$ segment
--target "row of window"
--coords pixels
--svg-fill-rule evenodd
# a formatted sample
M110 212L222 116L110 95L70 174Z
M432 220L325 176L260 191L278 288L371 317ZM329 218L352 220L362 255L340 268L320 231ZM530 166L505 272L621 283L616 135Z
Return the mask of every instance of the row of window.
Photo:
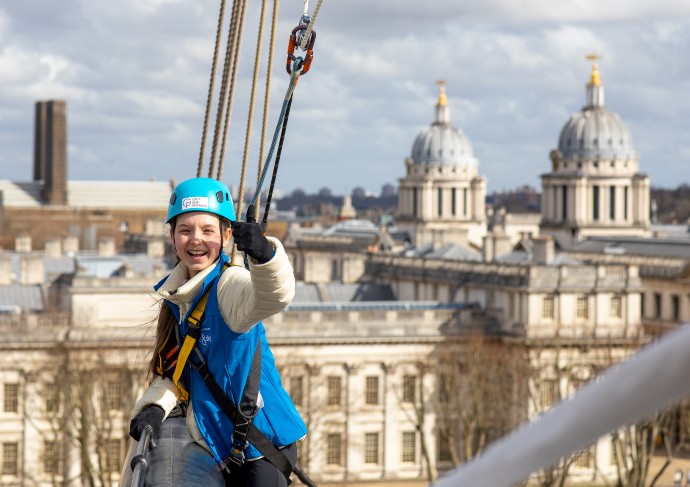
M326 464L330 466L342 466L344 461L344 448L343 437L341 433L329 433L327 437ZM376 432L369 433L364 433L364 438L363 459L365 464L372 465L381 465L381 448L380 433ZM402 463L415 463L417 460L417 433L413 431L402 432L401 443L400 459ZM439 437L437 452L437 462L448 462L452 461L452 455L450 447L447 441L443 441Z
M600 221L600 187L596 185L592 187L593 200L592 217L594 221ZM608 190L609 194L609 220L616 220L616 186L609 186ZM623 186L623 220L628 220L628 186Z
M110 381L105 384L103 396L103 402L105 410L122 410L123 406L123 383L116 381ZM5 383L3 386L3 407L2 411L5 413L19 413L19 383ZM60 394L58 386L53 383L47 383L43 392L45 413L54 413L59 411Z
M450 216L457 216L458 212L458 199L457 188L443 189L445 188L437 188L437 214L439 217L444 215L444 209L443 204L446 191L450 191ZM419 188L413 187L412 190L412 216L418 216L418 202L419 198L418 193L420 192ZM462 201L460 202L462 215L467 216L469 207L468 202L468 188L462 188Z
M326 440L327 447L326 452L326 464L332 466L342 466L344 463L344 450L343 435L340 433L328 433ZM376 465L381 464L380 437L380 432L364 433L364 441L363 458L365 464ZM414 463L417 459L417 436L416 432L402 432L401 453L401 461L404 463Z
M339 376L328 376L326 379L327 392L326 397L326 406L342 406L343 398L343 378ZM364 399L366 405L377 405L381 404L380 381L378 376L365 376ZM304 406L305 390L305 385L304 376L294 376L290 378L290 395L294 403L298 406ZM407 403L414 403L416 399L417 381L417 377L412 375L405 375L403 378L401 396L402 402Z
M578 296L576 300L576 319L589 319L589 298L586 296ZM542 319L555 319L555 296L545 296L542 301ZM609 311L609 318L622 318L623 310L623 304L622 297L617 295L610 298Z
M555 315L555 296L544 296L542 303L542 319L554 319ZM586 296L578 296L576 302L576 319L589 319L589 298ZM616 295L610 298L609 317L614 318L622 318L623 312L623 301L621 296ZM681 300L679 295L674 294L670 296L671 311L669 317L672 321L677 321L681 320ZM662 319L662 293L653 293L652 298L653 308L649 317ZM643 293L641 301L641 317L647 317L645 306L645 296Z
M42 473L48 475L59 475L61 468L61 450L58 441L45 440L43 444L41 454L41 459ZM2 442L2 463L0 469L1 475L17 476L19 471L19 444L16 442ZM122 452L122 440L111 440L106 443L105 460L105 464L109 472L119 472L123 461Z
M569 191L574 191L574 188L566 185L553 187L553 192L554 202L561 200L561 220L567 220L569 211L568 206L568 195ZM599 221L601 217L600 205L602 204L602 196L607 188L594 185L592 188L592 217L593 221ZM617 186L608 186L608 218L612 221L616 220L616 200ZM623 185L622 202L622 217L624 221L628 221L629 193L629 188Z
M671 308L669 316L673 321L681 321L681 297L677 294L672 294L670 297L670 302ZM661 293L652 293L652 300L653 308L651 311L651 317L660 319L664 317L663 310L663 301ZM645 306L645 296L643 293L641 303L641 315L647 318Z

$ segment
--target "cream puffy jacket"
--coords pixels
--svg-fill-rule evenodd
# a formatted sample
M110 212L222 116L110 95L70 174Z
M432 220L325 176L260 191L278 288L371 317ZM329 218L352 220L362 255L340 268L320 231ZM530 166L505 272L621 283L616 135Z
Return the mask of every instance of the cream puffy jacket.
M258 264L249 259L249 270L238 266L231 266L222 273L217 288L217 294L220 311L225 322L234 332L243 333L248 331L259 322L283 310L292 300L295 290L294 273L288 258L281 243L275 238L267 237L275 251L273 258L264 264ZM187 280L188 270L180 262L157 292L161 297L178 305L182 316L187 316L191 304L200 291L204 278L213 270L213 265ZM179 391L173 382L168 379L156 377L146 392L136 403L132 412L132 418L147 406L158 405L165 411L165 418L178 403ZM190 406L187 416L187 427L191 437L198 443L208 449L199 431Z

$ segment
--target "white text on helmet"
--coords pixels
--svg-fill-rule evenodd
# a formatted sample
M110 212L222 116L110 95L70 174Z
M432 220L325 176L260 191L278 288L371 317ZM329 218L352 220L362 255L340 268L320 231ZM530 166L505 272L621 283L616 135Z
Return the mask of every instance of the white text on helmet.
M189 197L182 199L181 206L183 210L190 209L208 209L209 207L208 197Z

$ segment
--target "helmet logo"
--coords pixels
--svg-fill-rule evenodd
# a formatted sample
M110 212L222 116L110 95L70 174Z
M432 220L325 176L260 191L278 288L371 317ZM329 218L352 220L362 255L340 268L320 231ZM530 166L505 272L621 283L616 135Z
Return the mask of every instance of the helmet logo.
M187 198L183 198L181 202L181 206L183 210L196 209L209 209L209 204L208 197L189 197Z

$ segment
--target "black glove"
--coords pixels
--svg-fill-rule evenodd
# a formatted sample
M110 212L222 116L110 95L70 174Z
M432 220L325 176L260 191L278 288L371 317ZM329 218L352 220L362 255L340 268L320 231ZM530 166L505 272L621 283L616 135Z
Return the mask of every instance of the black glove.
M131 420L129 435L137 441L140 440L143 429L145 425L151 425L153 432L153 438L157 438L165 415L163 408L157 405L152 405L147 407L140 412Z
M248 211L247 218L247 222L232 222L232 234L238 250L244 252L261 264L268 262L273 257L274 249L268 240L263 234L260 226L253 216L253 211Z

